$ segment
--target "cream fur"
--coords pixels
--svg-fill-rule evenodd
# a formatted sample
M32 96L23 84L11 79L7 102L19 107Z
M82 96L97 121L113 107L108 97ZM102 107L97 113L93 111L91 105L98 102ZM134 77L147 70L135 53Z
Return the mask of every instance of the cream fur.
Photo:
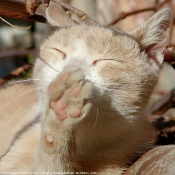
M137 29L129 34L117 30L99 26L93 26L86 24L80 24L76 25L57 5L53 4L47 9L47 19L52 25L65 26L65 21L69 20L69 27L62 28L53 33L50 37L43 42L40 51L40 55L35 64L33 77L35 81L35 87L31 84L20 83L3 87L0 91L1 100L0 119L0 139L4 141L0 146L1 161L0 162L0 172L5 171L18 171L37 172L38 175L42 172L98 172L98 174L116 174L120 175L127 166L139 156L149 149L153 143L154 139L154 132L150 123L147 122L143 116L158 77L158 68L163 58L162 53L168 39L171 17L171 13L169 9L165 9L159 12L147 22ZM38 114L41 122L34 123L13 142L13 138L18 131L28 123L34 120ZM60 106L59 101L68 105L62 112L66 113L66 119L62 120L57 110ZM82 110L80 117L72 118L71 115L77 108ZM81 91L75 96L70 95L77 85L81 87ZM61 10L62 18L57 19L56 12ZM66 83L62 83L65 74L69 75ZM50 88L52 84L54 88ZM30 90L36 88L36 90Z

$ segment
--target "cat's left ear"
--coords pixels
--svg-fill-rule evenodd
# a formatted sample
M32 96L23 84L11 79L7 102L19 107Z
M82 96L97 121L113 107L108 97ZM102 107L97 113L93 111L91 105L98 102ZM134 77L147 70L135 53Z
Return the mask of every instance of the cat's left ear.
M141 51L145 51L150 59L149 61L154 65L158 65L159 66L163 61L163 52L166 46L167 42L169 38L171 21L171 10L168 8L164 8L164 9L158 12L154 15L147 21L142 25L130 33L137 41L139 43L141 50Z
M53 3L54 4L50 4L48 8L46 10L46 18L50 25L54 26L55 27L63 27L72 26L76 24L73 19L70 18L68 14L66 14L66 13L62 8L62 7L57 4Z

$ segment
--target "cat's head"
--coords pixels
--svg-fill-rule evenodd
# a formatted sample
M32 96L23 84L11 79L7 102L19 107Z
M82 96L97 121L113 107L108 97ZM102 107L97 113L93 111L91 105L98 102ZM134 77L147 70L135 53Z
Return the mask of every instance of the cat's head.
M166 8L158 12L142 25L133 31L128 33L122 32L114 28L106 27L100 25L78 24L73 20L56 4L51 4L46 11L48 21L51 25L59 27L49 38L45 40L41 46L39 59L36 62L34 73L34 78L41 80L38 86L43 86L42 92L44 92L49 85L62 70L66 67L73 67L83 71L86 79L94 83L95 87L100 90L100 95L105 95L112 99L112 105L120 111L125 113L126 115L137 110L134 106L138 106L138 109L145 106L156 83L160 66L163 61L163 54L169 35L171 19L171 13L170 9Z

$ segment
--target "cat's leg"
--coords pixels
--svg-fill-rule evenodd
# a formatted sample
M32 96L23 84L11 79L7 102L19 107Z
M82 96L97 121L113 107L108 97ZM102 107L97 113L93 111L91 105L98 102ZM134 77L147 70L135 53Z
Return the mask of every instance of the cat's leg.
M92 90L92 84L84 79L84 76L81 71L77 70L64 70L50 85L48 88L49 99L41 119L42 125L41 141L39 154L38 157L38 162L37 171L45 171L50 172L54 171L59 172L63 172L67 171L70 172L77 171L81 171L81 169L78 165L78 160L75 140L74 137L74 132L78 124L79 126L87 116L91 107L90 101Z

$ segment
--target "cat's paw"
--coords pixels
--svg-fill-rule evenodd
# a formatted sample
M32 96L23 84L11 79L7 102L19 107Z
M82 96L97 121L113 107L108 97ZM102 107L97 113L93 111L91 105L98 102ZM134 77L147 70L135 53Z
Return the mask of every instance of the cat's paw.
M82 120L86 116L90 109L91 105L90 100L92 92L92 84L88 81L86 81L82 72L78 70L67 70L62 73L51 83L49 87L50 105L50 109L52 109L56 115L56 120L60 121L69 125L74 124Z

